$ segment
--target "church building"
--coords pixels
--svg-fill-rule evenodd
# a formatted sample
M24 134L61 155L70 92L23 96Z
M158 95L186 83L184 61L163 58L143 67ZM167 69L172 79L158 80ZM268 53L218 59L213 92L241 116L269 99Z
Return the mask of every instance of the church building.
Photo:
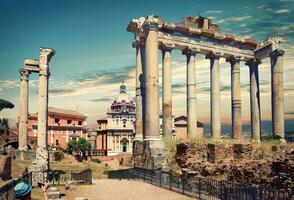
M120 87L119 94L113 99L107 113L107 117L97 120L98 126L96 133L92 133L90 141L91 139L92 146L97 155L103 156L111 156L125 154L132 154L132 140L134 132L135 114L135 103L132 97L127 93L126 88L124 81Z

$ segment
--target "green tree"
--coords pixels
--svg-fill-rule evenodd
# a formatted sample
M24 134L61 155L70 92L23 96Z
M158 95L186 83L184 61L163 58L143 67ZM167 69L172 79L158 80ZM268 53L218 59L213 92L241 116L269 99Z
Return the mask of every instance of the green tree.
M72 153L70 154L75 153L80 153L80 152L84 153L91 150L91 146L90 142L83 138L79 138L77 141L77 139L73 139L68 142L67 147L67 152Z
M0 111L1 111L6 108L10 109L14 108L14 104L6 100L2 99L0 99Z

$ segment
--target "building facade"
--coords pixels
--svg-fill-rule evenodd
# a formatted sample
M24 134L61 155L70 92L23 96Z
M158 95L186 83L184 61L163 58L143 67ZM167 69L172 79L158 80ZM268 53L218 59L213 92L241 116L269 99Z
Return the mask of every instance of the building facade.
M122 83L119 94L112 100L111 105L107 113L107 117L97 120L98 125L96 133L91 134L91 142L93 145L93 147L99 155L103 155L112 156L123 154L132 154L132 140L134 132L135 115L135 111L136 107L133 98L128 94L126 90L126 86Z
M87 117L81 113L75 111L57 108L49 107L48 110L48 130L47 139L48 145L54 147L58 147L66 149L68 141L74 138L83 138L88 139L87 129L87 125L86 121ZM30 114L28 117L28 140L36 140L38 133L38 114Z
M176 130L175 133L175 137L178 138L186 138L188 137L187 128L187 117L185 116L179 116L174 119L174 125ZM204 128L204 124L198 121L194 123L197 123L197 130L196 130L199 135L203 136Z

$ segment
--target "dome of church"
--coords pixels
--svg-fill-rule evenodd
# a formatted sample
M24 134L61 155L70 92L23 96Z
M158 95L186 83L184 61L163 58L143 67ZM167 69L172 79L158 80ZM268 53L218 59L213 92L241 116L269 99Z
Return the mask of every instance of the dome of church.
M120 87L120 93L114 98L113 103L119 103L117 104L126 103L133 103L133 99L130 95L126 93L126 85L125 87L124 82L122 82L122 85Z

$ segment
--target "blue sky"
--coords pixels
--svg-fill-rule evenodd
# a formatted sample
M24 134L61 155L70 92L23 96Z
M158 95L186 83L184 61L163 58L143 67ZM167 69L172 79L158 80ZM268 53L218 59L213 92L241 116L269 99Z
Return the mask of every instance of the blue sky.
M178 22L184 16L194 16L200 14L212 18L213 22L219 24L223 32L235 34L244 37L250 37L259 41L274 35L282 36L285 41L283 47L286 51L284 62L285 104L287 117L291 117L290 113L294 112L294 105L290 100L294 95L293 71L294 57L294 4L293 0L270 1L266 0L229 1L175 0L152 0L146 1L140 0L110 1L44 0L40 1L36 0L17 1L13 0L0 0L0 97L12 101L16 106L14 110L1 112L1 114L12 119L16 119L18 111L19 87L19 76L18 69L23 63L24 58L38 58L39 48L44 46L54 48L56 53L50 64L50 106L74 109L78 106L79 110L89 116L89 123L94 125L95 119L104 116L112 98L117 94L120 81L125 80L130 94L134 95L134 74L135 52L131 46L133 35L125 31L130 19L155 14L169 22ZM198 90L197 94L199 105L199 118L204 121L209 121L209 106L207 102L209 98L208 63L203 57L199 57L196 67ZM177 115L185 113L184 87L185 83L184 68L185 58L178 52L173 52L174 106L173 112ZM262 112L264 120L270 117L270 73L267 59L261 68L261 84L264 91L262 95ZM223 110L221 115L225 122L230 116L229 81L229 64L222 61L221 72ZM243 90L242 96L243 114L245 122L249 120L248 85L248 68L242 65L241 83ZM32 74L30 93L30 112L37 112L37 76Z

